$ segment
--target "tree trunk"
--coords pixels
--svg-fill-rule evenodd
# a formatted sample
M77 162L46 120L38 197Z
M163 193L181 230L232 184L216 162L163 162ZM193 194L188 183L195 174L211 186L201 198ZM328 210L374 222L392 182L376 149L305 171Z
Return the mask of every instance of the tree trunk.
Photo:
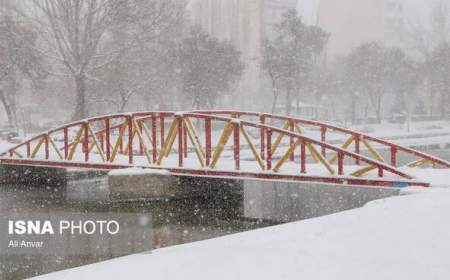
M274 77L271 75L270 74L272 84L272 88L273 98L271 112L273 114L275 113L276 107L278 100L278 89L276 85L276 83Z
M83 74L75 76L74 82L75 80L76 94L76 104L75 111L73 115L73 120L75 121L83 119L87 117L86 102L86 80L85 76Z
M272 104L271 113L274 114L276 109L276 107L278 100L278 93L274 92L273 95L273 100Z
M15 125L15 120L14 115L15 117L14 109L7 97L2 90L1 92L0 90L0 100L3 105L4 108L7 115L8 120L8 124L11 126Z
M428 94L429 100L429 117L432 119L434 116L434 103L435 96L434 92L432 88L429 80L427 80L426 85L426 90Z
M356 98L355 94L351 94L351 117L352 125L355 125L356 123Z
M377 101L376 116L377 114L377 123L379 123L380 124L382 120L381 107L382 100L382 96L380 95L379 94Z
M128 102L128 99L126 97L126 93L124 93L122 89L121 89L119 93L120 97L120 99L119 112L121 113L125 112L125 108Z
M443 91L441 93L441 104L440 102L441 118L444 119L445 119L446 115L446 93L447 92Z
M286 99L285 104L286 108L286 115L290 115L291 111L292 104L291 91L291 85L289 81L287 84L286 95Z
M195 110L200 110L201 108L201 96L200 98L199 94L195 94L194 97L193 108L194 106Z
M127 104L127 101L122 101L120 105L119 112L121 113L125 112L125 108Z

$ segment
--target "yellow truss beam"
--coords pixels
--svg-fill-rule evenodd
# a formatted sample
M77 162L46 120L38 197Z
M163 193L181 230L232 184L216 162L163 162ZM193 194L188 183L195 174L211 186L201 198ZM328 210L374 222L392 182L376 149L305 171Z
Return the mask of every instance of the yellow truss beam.
M365 138L361 137L361 142L366 146L369 151L373 156L377 160L383 163L385 163L385 161L384 159L378 151L372 147L368 141ZM377 167L371 165L358 170L351 174L351 176L358 177L360 177L364 175L373 170L377 169Z
M327 170L331 175L335 175L335 171L325 158L319 153L317 151L312 145L313 144L305 142L306 146L313 157L317 157L319 163L321 163ZM302 140L301 139L297 139L297 141L291 146L290 147L279 161L278 161L273 170L277 173L282 166L287 160L294 151L297 146L301 144Z
M89 154L91 151L92 153L92 151L95 146L95 144L93 140L92 142L88 142L89 149L88 147Z
M24 158L23 157L20 153L15 150L11 152L16 155L20 158Z
M229 139L233 131L233 125L231 122L227 122L222 133L215 150L214 151L211 164L210 165L211 168L215 168L216 165L223 151L225 146Z
M140 131L138 123L136 119L133 119L133 129L135 130L141 145L142 145L144 153L150 165L151 163L152 165L151 158L151 157L146 146L144 142L142 133Z
M80 142L82 134L84 128L82 124L77 132L75 139L71 148L68 155L68 160L72 160L75 153L77 147Z
M378 151L372 147L368 141L364 138L362 137L361 139L362 143L366 146L371 154L379 161L385 163L385 161L384 159Z
M355 140L354 136L351 136L351 137L347 139L345 143L340 147L343 149L347 149ZM338 154L337 153L330 159L329 163L331 164L334 164L338 158Z
M315 161L317 163L322 162L322 160L323 156L313 147L311 143L306 143L306 147L309 151L311 155ZM294 127L296 132L299 134L303 134L302 130L300 128L297 123L294 123Z
M285 135L286 134L282 133L283 132L279 133L273 144L271 148L272 154L275 154L275 152L279 146L282 140ZM287 130L289 127L289 121L286 121L282 128L282 130Z
M413 168L422 166L426 164L432 164L429 160L424 159L420 159L420 160L415 161L408 164L406 165L409 167ZM435 164L433 164L433 168L434 166L435 168Z
M289 158L296 148L296 147L302 143L301 139L297 139L297 141L291 146L289 148L283 156L276 164L273 169L274 172L278 172L282 166Z
M191 131L193 134L195 140L199 148L199 150L204 158L206 157L206 155L202 147L200 140L198 136L198 134L195 129L190 119L186 117L185 119L187 126Z
M137 135L143 147L145 147L144 139L139 126L136 126L140 123L144 132L148 138L150 142L151 145L153 143L152 138L148 129L148 128L143 121L137 121L137 123L134 123L135 120L133 120L133 130L132 135L133 133L133 140ZM124 150L123 153L123 154L127 155L128 153L129 146L127 145ZM141 135L139 138L139 134Z
M189 118L185 117L184 116L183 121L185 125L186 131L190 140L193 145L198 159L202 167L206 166L205 165L205 154L203 150L198 137L194 128L191 123Z
M317 162L323 164L330 173L331 175L335 174L335 172L334 170L328 162L323 156L322 154L318 152L314 146L310 143L307 143L306 146L313 158L315 158Z
M243 126L240 126L240 131L241 133L244 137L246 141L249 146L252 153L255 159L258 163L262 170L264 170L266 169L265 165L255 147L246 131Z
M94 132L89 124L87 124L88 129L92 137L93 141L93 145L95 145L101 157L103 162L107 161L106 160L106 157L99 142L98 137L97 137L95 132Z
M169 130L169 134L166 140L167 144L168 142L167 148L164 153L165 157L168 157L171 151L175 140L178 133L179 126L178 121L177 119L174 119L173 123L174 125L172 133L170 133L171 132L169 128Z
M137 134L137 130L135 128L133 123L132 134L132 139L134 139L135 138ZM126 145L124 151L123 149L123 154L126 155L128 155L129 149L129 145Z
M34 159L36 155L43 143L45 139L45 137L41 137L38 143L34 149L33 150L32 155L31 153L31 158Z
M153 146L153 137L152 139L150 131L145 123L146 122L141 121L142 128L144 132L144 133L147 137L151 145ZM153 147L153 149L156 149L156 147Z
M368 166L363 168L356 171L349 175L355 177L360 177L378 168L372 165L370 166Z
M48 139L51 145L56 152L60 160L63 160L63 157L56 145L53 140L49 135L48 138Z
M165 142L158 156L156 164L161 165L163 158L168 156L175 140L176 136L178 132L178 120L176 119L175 118L171 125Z
M128 126L128 122L125 120L120 129L118 137L112 151L110 159L110 162L113 162L118 152L119 147L123 140L124 133Z

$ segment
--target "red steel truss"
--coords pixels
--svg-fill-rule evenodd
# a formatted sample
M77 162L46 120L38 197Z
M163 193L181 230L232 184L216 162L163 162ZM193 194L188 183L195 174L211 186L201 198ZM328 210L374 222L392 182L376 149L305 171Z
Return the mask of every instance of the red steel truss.
M450 168L449 162L406 147L354 131L315 121L255 112L226 111L162 112L158 111L121 114L96 117L68 124L33 137L0 155L0 164L45 166L52 167L69 167L95 169L120 169L132 166L137 167L168 170L174 174L192 176L247 178L343 184L350 185L393 187L418 186L428 187L430 183L418 181L398 168L398 157L401 152L415 159L406 166L417 167L429 165L435 168ZM389 161L385 160L381 151L389 154Z

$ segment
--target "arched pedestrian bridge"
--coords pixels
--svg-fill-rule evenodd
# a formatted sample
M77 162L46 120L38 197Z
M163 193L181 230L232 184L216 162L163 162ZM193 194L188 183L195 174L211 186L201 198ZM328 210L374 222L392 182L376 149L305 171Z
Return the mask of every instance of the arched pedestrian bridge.
M449 162L427 154L358 132L315 121L262 113L237 111L212 111L166 112L156 111L112 115L95 117L68 124L33 137L0 154L0 164L57 167L67 167L108 170L135 167L167 170L174 174L192 176L246 178L291 181L329 183L348 185L390 187L422 186L429 187L429 183L415 178L405 170L412 168L450 168Z

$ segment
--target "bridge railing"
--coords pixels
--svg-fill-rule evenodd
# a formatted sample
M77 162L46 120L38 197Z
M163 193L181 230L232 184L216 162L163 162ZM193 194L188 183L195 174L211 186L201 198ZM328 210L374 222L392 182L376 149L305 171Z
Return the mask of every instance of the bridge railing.
M369 156L379 161L387 163L392 166L397 167L399 153L402 152L416 158L413 162L406 164L410 167L416 167L425 165L429 165L436 167L450 168L450 162L428 154L379 138L363 133L321 122L291 117L272 114L253 112L218 110L210 111L197 111L200 113L240 117L250 117L262 124L267 123L271 123L282 120L283 128L302 133L302 127L312 127L321 132L318 138L321 142L329 142L327 136L330 132L339 133L345 137L341 147L348 150L352 145L356 154L362 154L364 147L368 152ZM387 150L390 156L387 161L377 150ZM261 146L261 155L263 155L265 146L262 142ZM334 155L328 160L332 162L336 161L336 155ZM326 157L326 151L322 149L321 154ZM372 146L373 142L378 146ZM355 164L359 164L358 159Z
M427 183L413 181L413 177L378 158L370 158L354 151L325 142L327 130L336 129L353 137L358 134L362 143L367 136L347 130L316 122L258 113L222 111L202 112L143 112L102 116L72 123L36 136L8 150L2 157L8 156L10 164L15 162L80 167L110 169L129 166L138 166L167 169L180 173L189 172L202 175L214 174L243 175L270 178L274 176L299 180L308 179L335 183L392 185L393 181L403 180L405 184L410 184L427 186ZM320 128L321 138L317 139L303 133L303 125L312 125ZM349 164L349 159L361 166L357 168ZM325 156L331 153L333 157L329 159ZM249 163L255 165L249 169ZM220 161L228 163L221 165ZM426 160L433 160L427 156Z

